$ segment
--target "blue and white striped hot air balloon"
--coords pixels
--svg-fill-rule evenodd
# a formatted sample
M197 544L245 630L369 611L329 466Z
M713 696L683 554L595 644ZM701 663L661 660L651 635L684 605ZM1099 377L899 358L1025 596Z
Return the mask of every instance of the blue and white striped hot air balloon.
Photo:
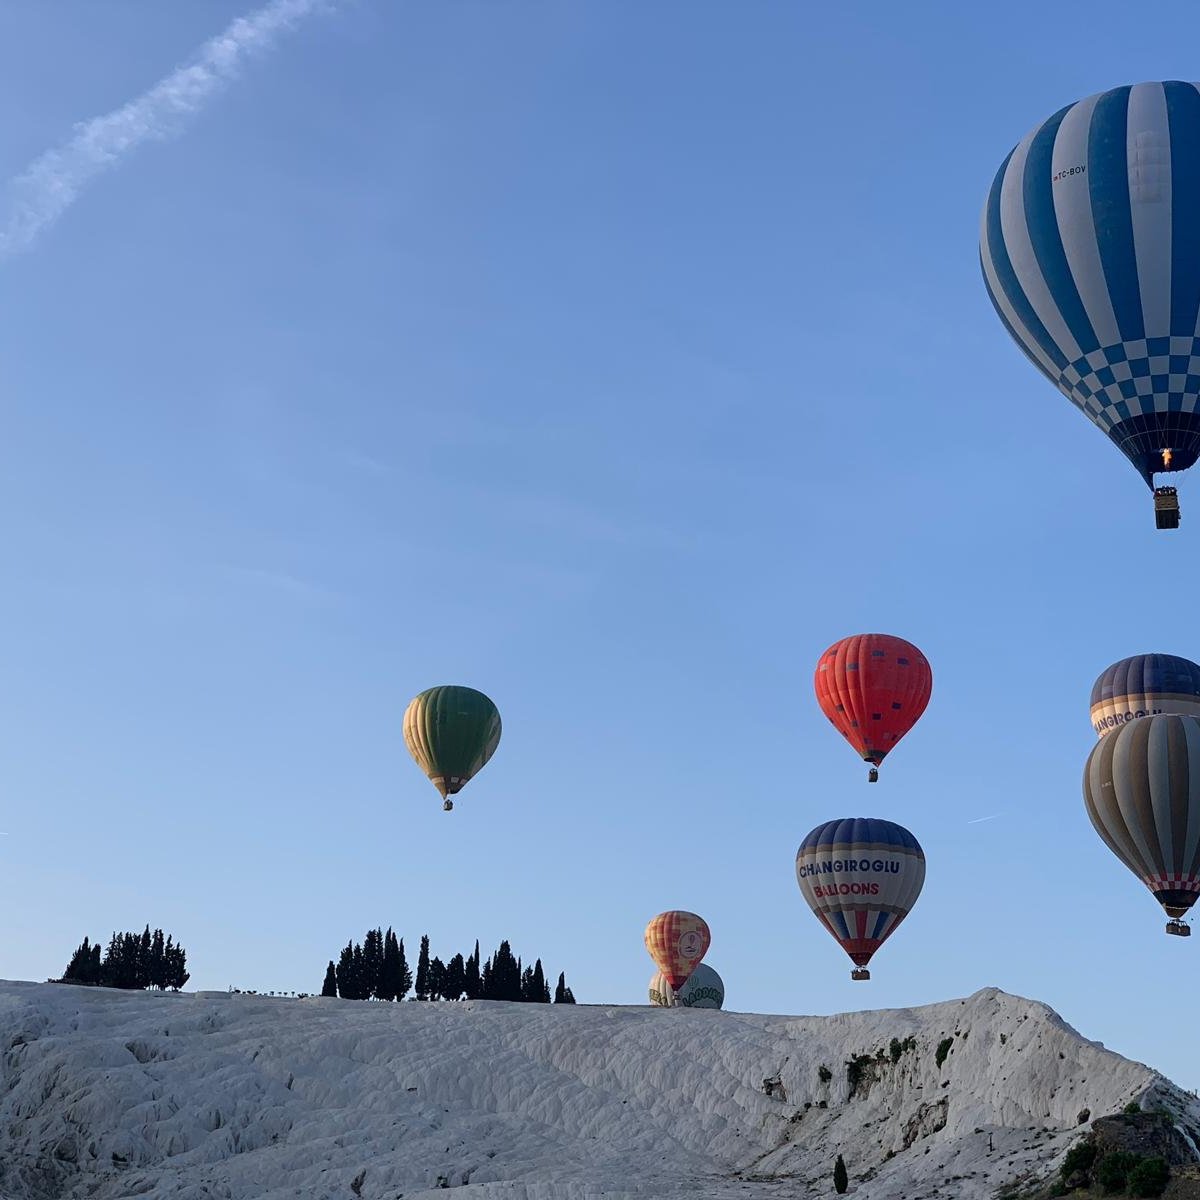
M1122 450L1152 489L1156 473L1186 470L1200 457L1200 91L1196 84L1172 81L1115 88L1067 106L1028 134L1007 157L995 177L982 217L981 262L988 293L1006 328L1036 367Z
M856 965L850 976L855 980L870 980L869 961L910 912L922 889L925 876L925 856L914 834L898 824L879 818L846 818L827 821L810 831L796 853L796 874L799 887L812 912L835 938Z

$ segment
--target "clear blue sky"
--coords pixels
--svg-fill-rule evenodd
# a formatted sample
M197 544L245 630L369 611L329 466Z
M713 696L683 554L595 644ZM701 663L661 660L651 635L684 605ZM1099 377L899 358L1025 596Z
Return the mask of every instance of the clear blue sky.
M995 167L1026 130L1067 102L1122 82L1195 77L1197 20L1191 4L1062 6L836 5L676 3L355 3L310 17L255 60L174 139L146 143L94 181L28 251L0 260L0 519L4 547L0 593L0 975L56 976L82 935L160 924L188 946L195 987L315 990L338 947L378 923L445 956L506 937L591 1001L642 1003L652 967L640 940L648 917L675 906L705 915L731 1008L796 1014L926 1003L992 985L1047 1001L1084 1032L1195 1087L1200 1071L1189 1019L1200 944L1164 937L1158 905L1092 834L1080 797L1092 679L1113 659L1154 649L1200 658L1195 615L1200 488L1183 485L1183 528L1157 534L1146 489L1121 455L1027 364L992 313L977 269L977 219ZM138 97L244 10L235 4L24 3L0 12L0 175L9 180L83 122ZM929 858L925 893L864 984L802 903L792 868L797 843L820 820L881 815L911 827ZM876 785L815 706L811 667L830 641L859 630L899 633L924 648L936 673L932 704ZM404 751L400 718L409 697L435 682L467 682L494 697L506 722L498 754L449 816Z

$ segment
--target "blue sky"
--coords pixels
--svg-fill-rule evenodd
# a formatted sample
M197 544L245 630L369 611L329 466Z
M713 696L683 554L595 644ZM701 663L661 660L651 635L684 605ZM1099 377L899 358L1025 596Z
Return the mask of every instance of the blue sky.
M160 924L188 946L195 987L314 990L340 945L381 923L445 956L504 938L567 977L581 1001L642 1002L652 967L640 939L649 916L679 906L706 916L731 1009L796 1013L919 1004L994 986L1047 1001L1087 1035L1198 1086L1200 1050L1176 1031L1200 950L1163 934L1158 905L1092 834L1080 795L1092 679L1113 659L1154 649L1200 658L1193 619L1200 495L1183 484L1183 528L1158 534L1138 475L1011 345L979 281L976 222L995 167L1026 130L1071 100L1120 83L1193 76L1195 18L1188 4L1094 5L1085 26L1064 7L1013 3L1003 18L954 3L869 7L694 3L356 3L312 14L254 58L171 138L146 142L112 164L26 250L1 257L0 640L0 905L7 915L0 975L36 979L57 975L82 935ZM9 181L85 122L139 97L245 10L233 4L25 3L0 11L0 172ZM888 816L914 830L929 858L925 893L864 984L800 900L792 857L811 826L842 815ZM934 700L876 786L816 707L810 678L817 655L838 636L870 629L913 639L934 664ZM494 697L506 722L500 750L450 816L405 754L399 724L409 697L435 682L467 682Z

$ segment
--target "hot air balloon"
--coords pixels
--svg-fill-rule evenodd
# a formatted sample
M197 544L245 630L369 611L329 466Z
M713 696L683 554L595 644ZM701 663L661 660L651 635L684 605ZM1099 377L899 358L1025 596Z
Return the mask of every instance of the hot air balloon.
M883 634L862 634L846 637L833 644L820 656L813 681L821 710L864 760L872 764L867 779L877 781L879 764L924 713L932 691L932 673L926 658L915 646L901 638Z
M653 1006L671 1007L675 1006L720 1009L724 999L724 987L720 975L707 964L699 963L678 991L672 988L661 971L655 974L649 982L648 991L650 1002Z
M1091 693L1091 719L1097 735L1101 737L1131 720L1160 713L1170 713L1200 716L1200 665L1178 656L1163 654L1149 654L1130 657L1110 666L1097 678Z
M1171 919L1165 931L1187 937L1191 929L1181 920L1200 895L1200 719L1188 715L1158 714L1131 721L1101 739L1091 750L1084 772L1083 791L1086 810L1097 833L1115 855L1149 888Z
M802 842L796 856L796 878L808 906L857 965L850 975L853 980L869 980L867 966L872 956L909 913L921 891L925 875L925 855L913 834L898 824L878 818L846 818L826 822L812 830Z
M501 719L495 704L483 693L466 686L442 685L425 690L410 702L403 717L403 734L409 752L443 797L445 811L454 809L449 796L457 793L492 757L501 737Z
M671 910L660 914L651 920L645 930L644 939L647 950L669 985L677 991L704 956L710 944L711 936L706 922L694 913L678 910Z
M1170 81L1120 87L1068 105L1030 132L1007 156L996 175L982 214L980 246L984 282L1000 319L1030 361L1124 453L1154 493L1158 528L1176 528L1180 517L1175 487L1154 487L1154 474L1184 471L1200 456L1200 327L1200 169L1200 92L1193 83Z

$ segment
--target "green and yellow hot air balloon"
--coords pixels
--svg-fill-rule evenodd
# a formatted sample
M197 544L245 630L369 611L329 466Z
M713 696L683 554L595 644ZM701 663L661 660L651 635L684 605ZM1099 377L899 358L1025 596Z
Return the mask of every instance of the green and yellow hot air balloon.
M490 760L498 745L501 734L501 719L498 709L488 696L470 687L454 685L442 685L427 689L412 700L405 711L403 722L404 739L411 756L442 795L446 812L454 809L450 796L457 793Z

